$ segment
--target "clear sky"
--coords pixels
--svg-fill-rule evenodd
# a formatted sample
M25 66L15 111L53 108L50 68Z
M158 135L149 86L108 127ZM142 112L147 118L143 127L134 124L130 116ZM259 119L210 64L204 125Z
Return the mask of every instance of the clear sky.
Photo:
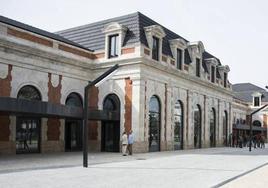
M268 0L262 0L167 0L163 1L157 0L45 0L41 1L35 0L0 0L0 14L2 15L45 30L52 32L90 23L139 11L144 14L190 41L196 41L201 40L204 44L206 50L219 58L224 65L229 65L231 70L229 78L232 83L250 82L262 87L268 84L268 67L266 53L268 54Z

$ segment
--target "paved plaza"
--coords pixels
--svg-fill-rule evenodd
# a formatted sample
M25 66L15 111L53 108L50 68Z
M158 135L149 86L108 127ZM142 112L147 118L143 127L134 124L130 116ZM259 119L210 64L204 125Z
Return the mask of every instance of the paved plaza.
M266 165L268 162L268 149L254 149L250 154L247 148L212 148L208 149L188 150L181 151L163 152L137 154L124 157L117 153L89 153L89 168L82 168L82 152L71 153L45 154L39 154L8 156L0 156L0 187L6 188L11 187L23 187L27 188L32 187L92 187L96 188L101 187L113 187L117 188L124 187L142 187L146 188L153 187L217 187L221 186L226 187L267 187L268 168Z

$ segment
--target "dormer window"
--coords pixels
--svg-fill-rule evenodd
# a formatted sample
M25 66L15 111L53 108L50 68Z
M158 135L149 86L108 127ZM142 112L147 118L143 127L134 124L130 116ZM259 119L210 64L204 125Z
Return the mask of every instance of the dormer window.
M103 32L105 35L105 59L115 58L116 57L120 57L121 55L121 50L123 43L127 30L128 29L124 26L116 22L112 22L104 26L103 31Z
M158 38L154 36L153 37L152 55L152 58L157 61L159 60L159 38Z
M200 77L200 59L198 58L196 58L196 76L199 77Z
M259 97L254 97L254 107L259 107L260 105L260 97L258 96Z
M113 35L109 36L109 45L108 58L111 58L118 57L119 53L119 35L117 34L115 35Z
M177 49L177 69L182 70L182 50L181 49Z
M157 61L159 61L161 58L162 60L162 47L163 39L165 36L166 35L163 29L160 25L152 25L150 26L144 27L145 33L149 48L152 50L152 54L151 58Z
M215 83L215 66L211 66L211 82L214 83Z

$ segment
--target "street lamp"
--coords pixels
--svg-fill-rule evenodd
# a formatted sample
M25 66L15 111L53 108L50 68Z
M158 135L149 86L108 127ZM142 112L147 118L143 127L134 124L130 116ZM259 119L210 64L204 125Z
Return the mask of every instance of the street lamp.
M83 118L84 116L83 123L83 167L87 168L88 166L88 103L89 93L89 89L94 86L98 87L101 84L115 74L116 71L114 71L120 67L118 66L120 65L116 64L93 81L88 83L88 84L84 89L84 111Z

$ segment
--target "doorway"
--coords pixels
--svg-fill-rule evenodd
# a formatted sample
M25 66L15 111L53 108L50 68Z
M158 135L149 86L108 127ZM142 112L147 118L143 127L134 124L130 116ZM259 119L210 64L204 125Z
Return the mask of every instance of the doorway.
M119 152L120 150L120 121L102 121L101 134L101 151L106 152ZM114 94L109 94L105 99L103 105L103 110L106 111L115 112L120 113L120 101L118 97Z

